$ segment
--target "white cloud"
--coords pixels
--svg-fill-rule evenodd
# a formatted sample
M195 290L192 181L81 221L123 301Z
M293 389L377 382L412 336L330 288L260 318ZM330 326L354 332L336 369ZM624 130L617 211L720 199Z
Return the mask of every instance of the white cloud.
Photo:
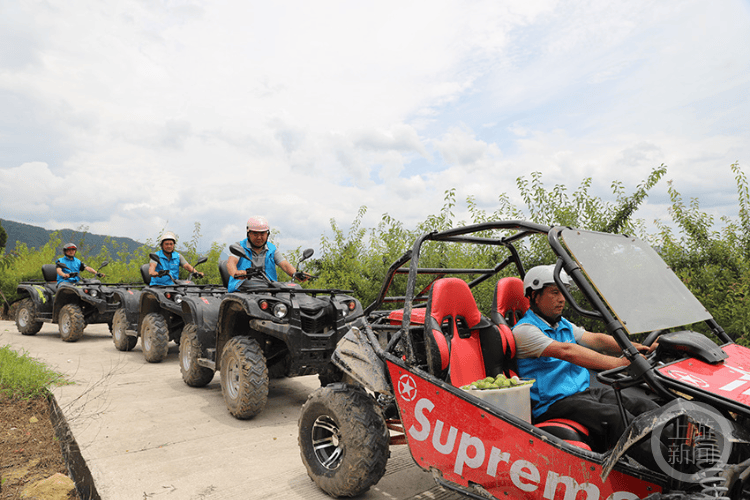
M440 209L446 189L456 188L459 201L471 195L490 212L503 192L519 203L515 179L540 170L547 185L565 184L574 190L584 177L593 177L595 190L606 197L615 178L632 190L654 167L666 162L675 185L686 197L697 196L729 213L735 187L728 165L734 161L747 162L750 107L749 8L742 0L714 4L677 0L660 2L476 1L469 7L458 1L352 3L344 1L190 1L159 3L130 0L109 4L88 0L72 0L63 4L38 1L0 3L0 192L2 217L53 228L86 225L95 232L153 240L165 226L188 238L196 221L201 223L205 240L228 243L241 238L248 215L262 212L272 220L282 247L315 246L333 218L346 226L364 204L369 209L364 222L373 226L384 212L412 227ZM662 210L665 190L663 186L648 209Z

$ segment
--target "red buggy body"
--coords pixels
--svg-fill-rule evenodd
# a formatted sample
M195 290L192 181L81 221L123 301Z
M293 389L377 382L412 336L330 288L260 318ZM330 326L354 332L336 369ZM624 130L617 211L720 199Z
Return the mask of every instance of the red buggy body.
M343 380L314 391L302 409L299 420L300 454L312 480L332 497L357 496L376 483L385 472L390 446L407 444L414 461L445 488L475 499L617 500L750 499L750 350L735 343L651 248L637 238L519 221L496 221L425 234L390 268L378 299L365 310L367 317L353 326L339 342L331 360L344 373ZM660 406L633 419L615 446L607 449L577 422L556 420L534 425L518 412L513 398L498 404L461 387L478 378L515 375L515 343L510 329L528 307L521 281L527 271L522 259L529 238L543 238L556 258L555 280L575 314L594 320L615 339L631 365L594 374L592 382L611 386L617 394L630 393L651 399ZM455 244L460 252L473 245L484 246L499 263L483 269L442 268L430 258L448 251ZM480 312L474 297L482 287L494 287L492 310ZM657 468L638 462L628 451L649 444ZM640 355L630 340L632 335L648 346L658 339L658 347L647 358ZM564 270L578 288L570 291L559 277Z

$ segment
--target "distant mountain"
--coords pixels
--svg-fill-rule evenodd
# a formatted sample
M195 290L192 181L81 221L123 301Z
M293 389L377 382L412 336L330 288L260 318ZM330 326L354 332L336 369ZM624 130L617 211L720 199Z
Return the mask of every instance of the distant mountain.
M40 248L49 242L50 236L54 231L31 225L7 220L0 219L0 223L7 233L6 253L12 251L18 243L24 243L30 248ZM97 255L105 244L106 235L100 235L67 229L61 229L60 233L63 244L71 241L79 247L78 255ZM119 251L125 250L130 251L144 245L132 239L123 237L111 237L111 240L119 244ZM113 256L116 252L110 245L109 249Z

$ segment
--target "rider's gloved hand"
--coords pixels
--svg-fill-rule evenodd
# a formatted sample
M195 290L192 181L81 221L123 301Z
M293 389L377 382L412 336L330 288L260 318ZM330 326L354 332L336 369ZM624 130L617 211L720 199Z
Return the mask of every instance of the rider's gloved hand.
M198 277L201 278L205 277L203 272L195 271L193 274Z
M157 274L158 277L162 277L167 275L168 274L168 270L162 270L157 273Z
M96 275L97 277L101 278L105 277L105 274L100 272L97 272Z

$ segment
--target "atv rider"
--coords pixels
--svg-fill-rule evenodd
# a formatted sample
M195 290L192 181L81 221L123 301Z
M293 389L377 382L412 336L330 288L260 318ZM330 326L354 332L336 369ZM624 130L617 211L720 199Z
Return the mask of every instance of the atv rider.
M605 370L630 364L627 359L619 356L623 353L614 338L606 334L589 332L561 317L566 300L553 279L554 265L533 267L524 277L524 291L530 302L530 308L513 329L517 350L517 362L520 378L536 380L531 389L533 423L559 418L570 419L588 428L599 447L607 450L616 443L626 428L620 414L614 390L608 386L590 388L590 374L588 369ZM634 416L658 407L652 400L621 394L629 423ZM649 352L655 348L632 343L639 351ZM562 271L560 277L566 287L569 283L568 276ZM639 453L635 458L649 462L648 454Z
M71 242L63 245L64 256L56 261L57 283L65 282L76 283L80 278L79 273L84 270L94 274L100 277L104 277L103 273L97 273L97 271L86 265L76 257L77 246ZM76 275L71 276L72 273Z
M247 238L238 243L243 247L252 260L231 255L227 259L227 270L229 275L228 292L233 292L237 290L244 280L239 277L247 276L246 268L262 268L269 280L278 281L276 269L277 265L290 276L304 281L309 277L304 273L297 273L296 269L285 259L275 245L269 242L270 227L265 217L259 216L253 216L248 219L246 226Z
M164 286L173 284L172 280L177 281L179 278L179 267L185 268L188 272L193 273L200 277L205 275L201 272L196 272L195 268L189 264L184 257L174 250L176 243L176 236L172 231L168 231L161 235L158 242L161 249L156 254L159 258L159 262L152 260L149 263L149 275L152 277L149 284L151 286ZM167 271L168 275L159 276L162 270Z

